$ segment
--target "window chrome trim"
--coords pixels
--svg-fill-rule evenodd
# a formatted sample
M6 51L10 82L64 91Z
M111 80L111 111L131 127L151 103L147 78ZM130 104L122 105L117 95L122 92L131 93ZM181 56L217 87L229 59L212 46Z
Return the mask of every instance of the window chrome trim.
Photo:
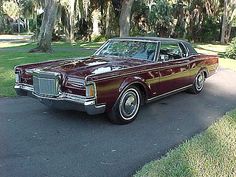
M183 58L187 58L191 55L189 55L189 50L185 45L183 42L179 42L179 44L180 44L185 48L186 52L187 52L185 57Z

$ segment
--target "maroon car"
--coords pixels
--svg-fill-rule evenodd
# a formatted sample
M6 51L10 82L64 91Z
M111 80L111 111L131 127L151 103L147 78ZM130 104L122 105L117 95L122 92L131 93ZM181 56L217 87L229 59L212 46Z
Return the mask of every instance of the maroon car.
M134 37L136 38L117 38L109 40L100 47L92 56L84 58L67 59L23 65L15 67L16 79L15 89L18 95L27 95L36 98L46 105L57 108L84 111L91 115L98 114L106 112L113 123L124 124L132 122L137 116L141 105L183 90L188 90L196 94L202 91L205 79L215 73L218 67L218 57L213 55L198 54L189 42L180 40L165 38Z

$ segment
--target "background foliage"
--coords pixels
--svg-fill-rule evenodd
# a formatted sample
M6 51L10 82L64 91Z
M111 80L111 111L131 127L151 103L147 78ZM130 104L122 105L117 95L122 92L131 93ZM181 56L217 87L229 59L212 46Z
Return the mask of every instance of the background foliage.
M142 35L151 36L170 37L187 39L196 42L214 42L228 43L236 35L236 0L149 0L134 0L131 12L126 14L127 18L131 15L130 26L130 36L137 36ZM55 26L53 32L53 40L57 41L62 39L73 43L74 41L79 40L89 41L93 40L98 41L102 41L114 36L119 36L120 31L125 26L119 26L119 19L126 2L133 0L49 0L56 1L58 5ZM20 32L34 33L34 39L37 40L47 1L41 0L0 0L0 33L5 34Z

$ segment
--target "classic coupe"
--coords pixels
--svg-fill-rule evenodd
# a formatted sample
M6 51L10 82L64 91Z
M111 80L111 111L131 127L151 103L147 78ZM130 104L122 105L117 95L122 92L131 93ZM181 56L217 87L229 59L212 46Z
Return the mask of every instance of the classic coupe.
M16 80L15 89L18 95L31 96L38 99L41 102L51 107L72 110L77 110L86 112L91 115L103 113L108 113L108 117L113 123L120 124L126 124L135 120L140 109L141 105L181 91L187 90L195 94L200 93L204 86L204 80L215 73L218 67L218 57L214 55L198 54L189 42L168 38L146 37L128 37L126 38L117 38L111 39L106 42L90 57L59 60L28 64L15 67Z

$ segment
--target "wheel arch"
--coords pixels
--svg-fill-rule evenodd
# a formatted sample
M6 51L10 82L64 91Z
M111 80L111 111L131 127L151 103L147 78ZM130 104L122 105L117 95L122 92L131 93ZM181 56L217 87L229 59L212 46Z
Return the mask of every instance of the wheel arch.
M119 97L116 99L119 100L120 96L123 94L126 89L132 86L136 87L140 91L142 98L142 104L146 103L146 102L148 98L150 93L150 89L149 88L146 84L142 78L135 77L133 78L128 78L124 80L119 89Z
M205 67L203 68L201 68L198 73L200 73L202 71L204 74L205 78L208 78L209 74L209 72L207 68Z

